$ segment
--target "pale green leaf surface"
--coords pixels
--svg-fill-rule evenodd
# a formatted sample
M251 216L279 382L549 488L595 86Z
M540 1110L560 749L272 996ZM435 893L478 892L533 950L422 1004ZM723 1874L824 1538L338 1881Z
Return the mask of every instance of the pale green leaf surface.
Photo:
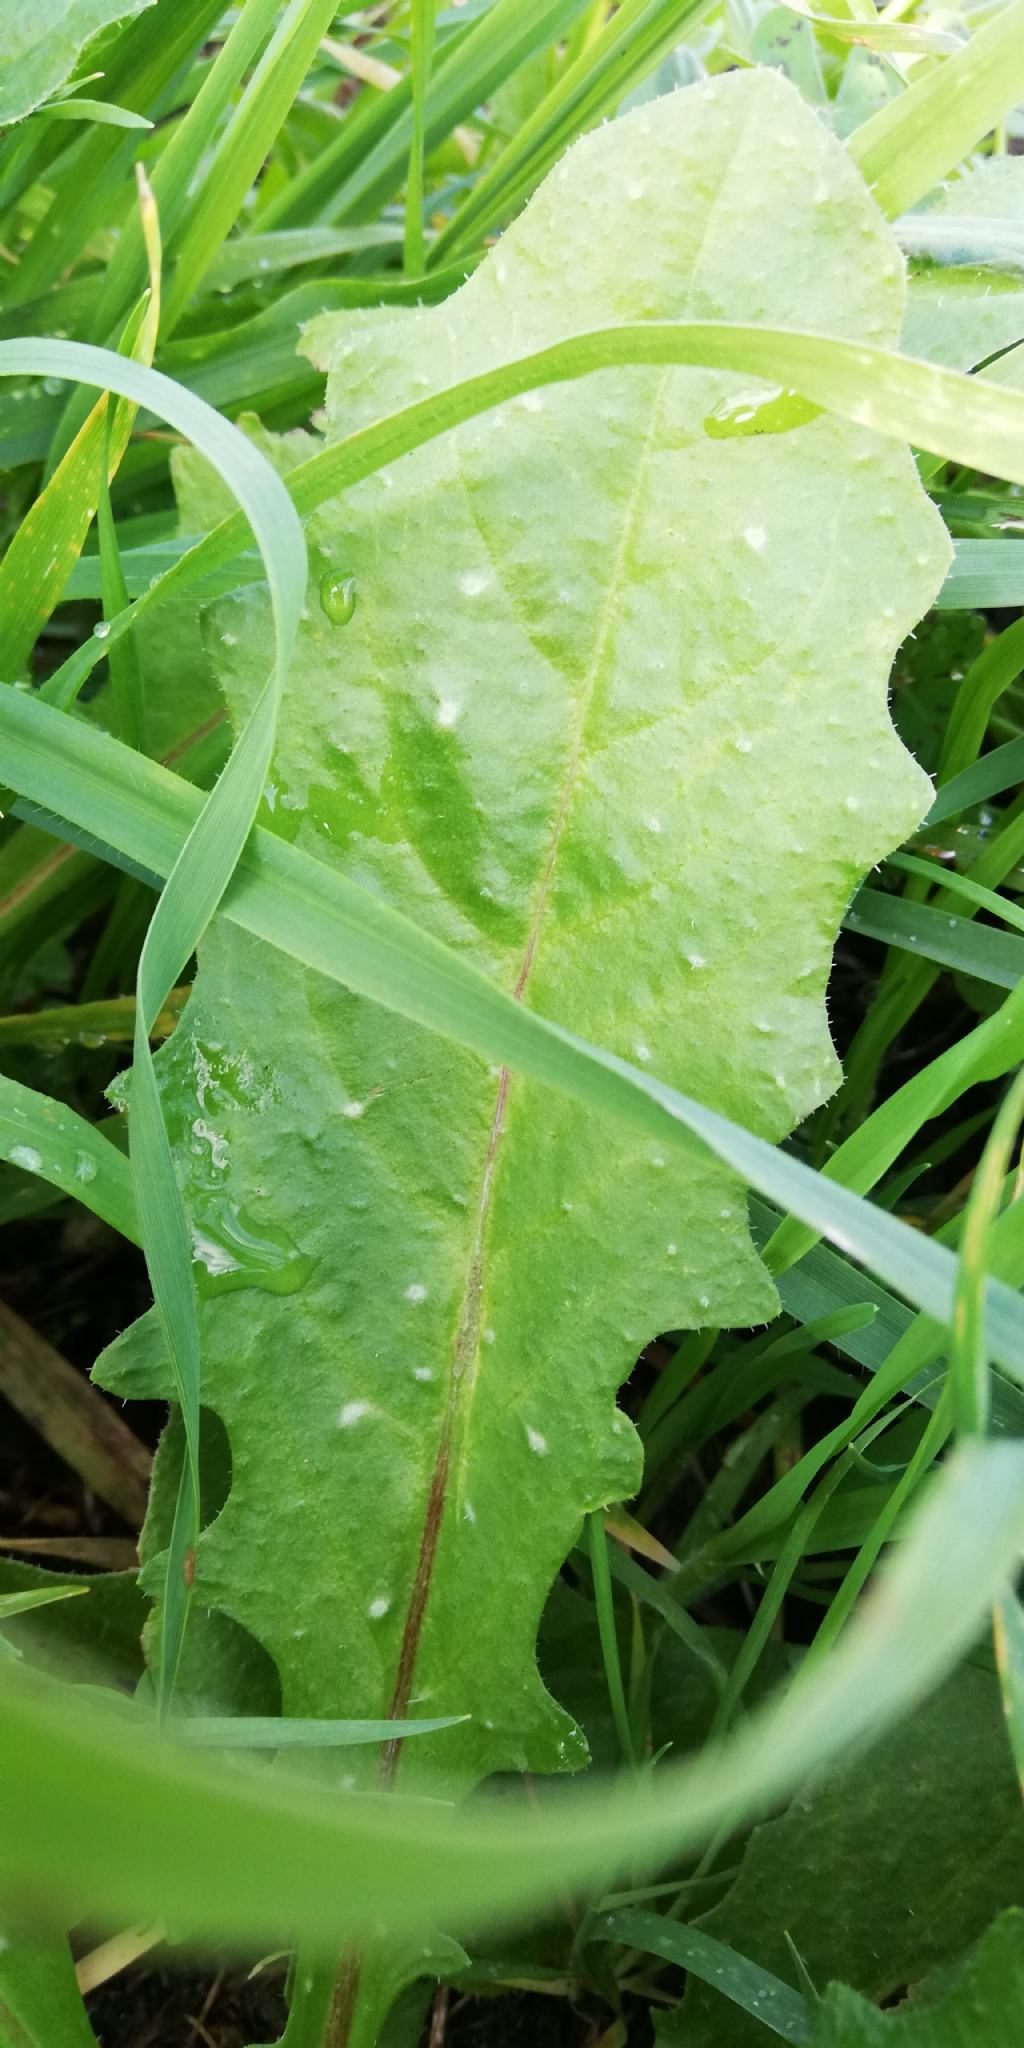
M830 1985L811 2042L811 2048L1018 2048L1024 2004L1024 1915L1018 1909L1000 1913L950 1987L947 1979L933 2004L929 1986L921 2002L915 1999L891 2012L879 2012L844 1984Z
M837 1075L822 1004L835 929L855 881L924 811L928 786L894 741L884 698L890 657L939 584L947 547L905 452L834 418L760 440L712 441L702 422L738 380L714 373L635 369L518 400L366 480L310 523L316 578L356 575L355 618L334 625L312 594L282 719L263 821L410 913L509 990L775 1139L832 1090ZM203 948L196 995L159 1064L206 1286L203 1399L221 1414L232 1443L234 1487L197 1556L197 1604L226 1610L271 1651L291 1714L337 1712L341 1645L346 1714L468 1712L472 1722L417 1745L417 1766L559 1768L583 1748L538 1681L533 1644L545 1592L587 1509L633 1492L640 1474L634 1436L612 1399L641 1346L661 1327L761 1319L775 1306L731 1175L695 1159L682 1183L653 1144L593 1127L530 1080L493 1071L220 924ZM902 265L889 233L844 154L780 80L758 75L672 96L578 146L472 281L437 313L344 324L329 390L333 433L590 324L633 316L803 320L856 339L893 340L902 314ZM210 639L235 720L247 710L266 633L263 598L251 590L217 610ZM138 1386L144 1327L104 1362L106 1381ZM581 251L567 294L563 251ZM300 1353L301 1384L280 1362ZM300 1562L322 1560L315 1588Z
M917 1981L979 1935L1000 1906L1024 1901L1024 1813L1003 1727L998 1684L994 1676L967 1664L911 1719L891 1732L874 1750L800 1793L785 1814L755 1830L727 1899L699 1922L700 1928L789 1981L794 1981L788 1934L818 1986L839 1977L876 2002ZM706 1985L693 1986L677 2036L691 2048L760 2048L760 2027Z
M112 24L133 18L154 4L154 0L32 0L0 0L0 49L3 53L3 65L0 71L0 125L21 120L68 79L91 38Z

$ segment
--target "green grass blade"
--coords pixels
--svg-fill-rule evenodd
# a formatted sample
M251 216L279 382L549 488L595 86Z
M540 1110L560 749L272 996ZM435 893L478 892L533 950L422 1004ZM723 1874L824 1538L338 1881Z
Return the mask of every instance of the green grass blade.
M952 1432L951 1401L945 1389L919 1442L898 1481L888 1494L843 1581L834 1596L808 1656L808 1668L822 1664L843 1628L848 1625L885 1544L896 1533L908 1502L929 1472Z
M1008 1734L1018 1777L1024 1790L1024 1615L1019 1598L1012 1587L1007 1587L996 1601L993 1611L993 1629L996 1658Z
M869 888L860 889L844 919L845 928L1012 991L1024 975L1024 941L987 926L974 925L969 916L959 918L946 914L943 910Z
M943 782L924 824L933 826L955 816L990 797L1016 787L1024 780L1024 738L1006 742Z
M794 2044L810 2042L813 2022L806 2000L782 1980L697 1927L688 1927L662 1916L630 1908L605 1915L587 1928L587 1940L614 1942L674 1964L706 1982L777 2037Z
M44 1179L85 1206L132 1243L140 1240L130 1168L126 1159L109 1140L72 1109L7 1076L0 1076L0 1152L11 1164Z
M976 1026L891 1096L839 1147L822 1168L822 1174L862 1193L867 1193L888 1170L927 1121L951 1106L969 1087L998 1078L1024 1058L1024 984L1005 1001L999 1011ZM777 1277L807 1253L814 1237L793 1219L787 1219L774 1233L763 1251L770 1269Z
M1024 931L1024 911L1003 896L973 881L969 875L961 875L955 870L946 870L935 861L901 853L887 856L886 866L914 876L933 886L941 885L953 896L970 902L973 907L983 909L1015 930Z
M1016 1564L1024 1534L1024 1451L1018 1444L962 1449L933 1484L871 1606L814 1674L802 1677L718 1751L660 1771L653 1785L624 1780L609 1792L564 1793L552 1811L509 1812L497 1801L461 1811L398 1795L338 1795L278 1773L218 1767L126 1730L125 1720L12 1673L0 1675L0 1729L5 1759L5 1828L0 1839L0 1877L58 1908L125 1925L144 1914L168 1919L184 1939L280 1940L282 1926L299 1926L330 1955L342 1930L384 1924L392 1934L438 1924L480 1927L506 1911L554 1902L566 1886L607 1875L629 1859L676 1855L780 1798L854 1743L864 1743L904 1713L961 1658Z
M891 219L911 209L962 160L1024 95L1024 0L1013 0L971 38L960 54L934 69L856 130L847 146L883 210Z
M411 63L413 120L413 133L410 148L404 227L404 268L408 276L420 275L425 267L424 210L424 170L427 99L434 47L435 0L411 0L412 13Z
M270 33L279 10L279 0L247 0L182 122L175 130L152 174L152 187L165 238L169 241L180 225L192 181L204 159L236 89ZM141 285L146 259L139 225L133 218L127 223L118 240L107 274L93 329L97 338L106 338Z
M964 1213L950 1349L950 1383L954 1421L960 1436L985 1435L989 1420L989 1381L984 1302L985 1277L989 1268L989 1242L1000 1207L1013 1149L1017 1142L1024 1113L1024 1067L1004 1097L982 1153Z
M1014 608L1024 603L1024 543L1011 540L994 541L961 539L955 543L954 563L936 603L940 610Z
M813 334L721 323L647 323L599 328L466 380L352 434L295 468L286 485L299 512L307 514L345 488L456 425L540 386L631 363L729 368L805 394L813 402L878 431L1014 481L1024 482L1024 394L999 390L964 375L886 351ZM173 566L133 609L111 625L112 636L126 630L149 609L235 559L248 540L245 520L238 515L224 521ZM78 688L104 650L85 646L72 657ZM36 359L45 368L51 343L38 342ZM237 579L253 580L255 566Z
M108 127L96 127L73 156L70 169L50 184L51 201L17 267L4 282L8 302L32 300L58 282L77 262L95 230L126 212L131 165L138 148L137 138ZM179 73L214 28L223 11L222 0L176 0L172 10L162 7L143 14L115 44L105 70L104 87L117 102L153 116L165 112L164 97Z
M493 166L478 179L467 201L434 245L430 263L440 262L463 250L503 215L514 213L571 141L610 112L709 11L708 0L623 0L600 32L562 73L542 102L520 126L515 137Z
M606 1683L623 1761L628 1765L635 1766L636 1759L622 1673L615 1619L608 1551L609 1539L606 1533L603 1512L595 1511L587 1517L588 1548L593 1578L596 1611Z
M329 0L291 0L213 157L201 190L189 207L187 224L174 252L175 261L166 310L166 332L170 334L218 253L269 150L294 101L320 41L332 23L337 7Z
M956 1265L948 1251L729 1122L613 1056L585 1044L522 1006L399 913L298 849L257 828L246 845L222 908L241 924L310 967L493 1060L519 1069L687 1155L695 1144L708 1147L760 1191L845 1249L914 1303L942 1321L950 1314ZM169 873L202 801L197 792L167 771L128 752L115 741L10 688L0 694L3 767L14 784L58 815L64 813L157 873ZM994 1354L1014 1376L1024 1374L1024 1306L1006 1290L991 1285L990 1325Z
M941 785L963 772L976 760L983 741L991 713L1000 696L1016 679L1024 666L1024 620L1017 620L986 646L967 672L960 686L946 727L937 779Z
M199 1346L189 1230L176 1178L149 1046L150 1029L217 906L247 836L261 796L272 753L280 688L288 669L306 587L306 552L301 526L278 476L245 437L178 385L137 363L77 343L47 344L56 372L159 408L172 426L193 440L221 473L246 513L265 565L274 618L274 668L212 796L202 804L178 853L148 931L138 968L132 1097L132 1157L135 1200L157 1309L175 1376L188 1449L170 1549L161 1680L166 1705L180 1655L188 1603L188 1555L198 1537ZM38 366L38 343L0 343L0 374L27 374Z
M407 164L413 129L411 81L406 78L382 99L366 122L339 136L267 206L261 221L266 228L365 216L395 192ZM426 146L431 149L492 96L496 88L536 51L557 38L584 4L584 0L495 0L495 4L442 49L432 72L427 101Z
M187 1720L171 1720L166 1731L174 1742L191 1746L259 1750L314 1749L365 1746L438 1732L458 1724L458 1716L431 1719L377 1720L317 1720L275 1717L203 1717Z

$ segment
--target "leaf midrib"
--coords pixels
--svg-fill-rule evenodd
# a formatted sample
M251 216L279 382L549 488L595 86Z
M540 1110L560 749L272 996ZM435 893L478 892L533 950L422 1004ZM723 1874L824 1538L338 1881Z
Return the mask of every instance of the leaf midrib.
M471 1406L479 1363L485 1239L499 1146L504 1134L511 1071L506 1066L500 1070L477 1206L472 1250L465 1270L453 1345L448 1397L426 1505L421 1542L388 1712L391 1718L406 1718L448 1492L455 1428L467 1403ZM619 608L619 593L658 429L662 403L673 365L661 370L651 401L649 426L638 457L613 568L606 585L591 662L581 691L579 708L543 868L513 996L521 1002L534 966L561 843L577 785L589 720ZM692 297L703 256L723 198L743 156L753 113L748 115L723 168L722 178L707 213L687 284L684 304ZM381 1777L384 1784L393 1783L401 1753L401 1743L388 1744L382 1756Z

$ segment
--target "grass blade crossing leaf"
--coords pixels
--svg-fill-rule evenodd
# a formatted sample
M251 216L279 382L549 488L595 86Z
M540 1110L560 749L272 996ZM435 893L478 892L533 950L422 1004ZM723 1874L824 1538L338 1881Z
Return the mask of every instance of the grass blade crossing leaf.
M717 1752L660 1772L656 1784L563 1795L553 1812L508 1813L501 1803L464 1812L397 1794L326 1795L289 1777L213 1767L130 1733L124 1720L0 1672L6 1827L0 1835L0 1874L60 1906L126 1925L143 1913L163 1917L199 1941L280 1939L282 1923L300 1926L330 1954L340 1925L357 1931L378 1915L397 1931L445 1920L478 1928L502 1912L555 1901L567 1885L606 1875L629 1857L674 1855L777 1800L844 1749L877 1736L956 1665L1017 1562L1024 1539L1024 1455L1019 1444L962 1450L936 1481L871 1605L813 1679L796 1682Z
M171 423L197 441L245 509L264 560L273 613L274 665L213 795L202 805L177 858L150 925L139 963L134 1043L133 1183L141 1233L185 1427L189 1453L171 1551L165 1618L164 1687L172 1687L187 1613L188 1557L198 1531L199 1348L189 1234L164 1123L149 1047L149 1034L167 996L216 909L246 839L263 787L274 741L279 692L291 659L305 584L305 544L289 498L266 461L239 432L179 386L143 366L80 344L51 343L48 350L61 371L160 409ZM37 343L0 343L0 374L22 374L36 367Z

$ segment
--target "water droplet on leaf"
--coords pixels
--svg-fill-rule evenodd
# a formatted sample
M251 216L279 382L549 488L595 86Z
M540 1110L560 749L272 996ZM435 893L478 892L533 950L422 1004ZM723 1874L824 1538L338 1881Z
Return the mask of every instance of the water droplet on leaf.
M10 1162L28 1172L39 1173L43 1165L42 1157L36 1148L28 1145L16 1144L9 1149L8 1156Z
M805 424L817 416L821 409L794 391L777 387L771 390L756 389L719 403L704 419L704 430L712 438L732 438L786 432Z
M354 575L327 571L321 580L319 590L319 597L322 610L330 622L337 626L343 626L350 622L356 606L356 587Z

